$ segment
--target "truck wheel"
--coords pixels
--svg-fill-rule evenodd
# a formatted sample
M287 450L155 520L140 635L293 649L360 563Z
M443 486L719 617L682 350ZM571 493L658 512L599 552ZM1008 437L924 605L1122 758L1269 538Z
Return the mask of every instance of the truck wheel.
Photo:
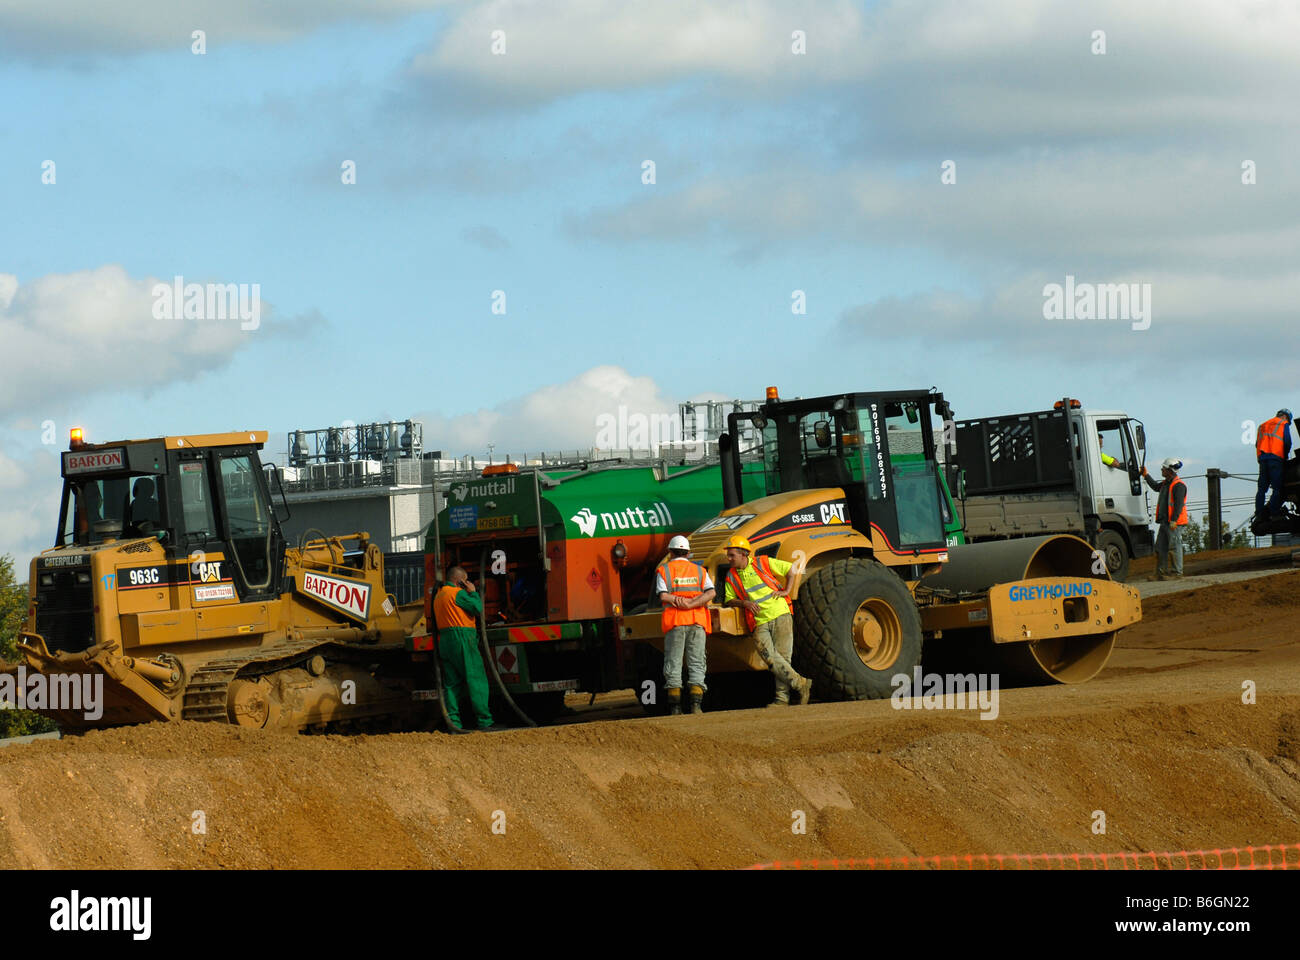
M1123 583L1127 578L1129 567L1129 557L1127 544L1121 535L1112 530L1102 529L1097 536L1095 547L1103 553L1111 579Z
M921 660L922 638L920 618L912 595L899 577L875 561L849 557L831 563L807 577L800 588L794 611L795 644L793 665L798 672L813 679L813 690L818 699L871 699L888 697L895 691L891 679L899 673L910 677Z

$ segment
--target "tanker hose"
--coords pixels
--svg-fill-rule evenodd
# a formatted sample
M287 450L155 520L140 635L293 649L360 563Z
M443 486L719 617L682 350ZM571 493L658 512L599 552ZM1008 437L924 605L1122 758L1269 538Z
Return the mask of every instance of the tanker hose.
M435 623L433 634L433 657L435 676L435 680L438 696L439 707L444 725L449 733L455 732L446 708L444 687L440 665L440 652L438 646L437 628Z
M482 655L498 691L516 715L525 726L536 727L537 723L530 718L517 704L511 696L500 677L487 635L485 613L480 613L477 619ZM480 554L479 583L481 588L486 585L486 564L489 546L485 543Z

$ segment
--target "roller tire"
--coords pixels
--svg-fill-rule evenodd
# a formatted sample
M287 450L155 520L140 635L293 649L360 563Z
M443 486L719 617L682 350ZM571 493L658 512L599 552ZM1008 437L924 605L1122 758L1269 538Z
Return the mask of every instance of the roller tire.
M894 692L893 677L901 673L911 676L914 668L921 663L922 643L921 621L913 597L902 580L876 561L858 558L848 558L834 561L807 576L800 587L794 611L794 667L800 674L813 678L813 693L818 700L853 700L887 698ZM895 616L897 655L873 668L859 656L853 637L853 620L860 606L870 600L887 605Z

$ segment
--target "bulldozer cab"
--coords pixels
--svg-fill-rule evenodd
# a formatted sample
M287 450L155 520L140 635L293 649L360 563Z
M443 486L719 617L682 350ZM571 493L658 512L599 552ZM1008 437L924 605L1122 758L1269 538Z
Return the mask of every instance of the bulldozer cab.
M898 551L923 551L946 547L951 517L945 518L946 494L935 456L933 416L949 419L951 415L941 393L895 392L891 393L858 393L789 401L771 399L756 412L730 414L729 429L732 437L743 436L745 430L758 439L757 449L741 450L738 443L727 443L731 482L724 482L730 508L741 502L734 478L740 477L742 452L761 460L767 496L823 487L844 489L848 516L833 518L850 524L868 538L874 530Z
M266 433L238 433L93 445L75 443L63 456L64 485L55 548L81 548L151 537L160 542L170 562L179 564L192 557L207 558L220 555L240 601L272 598L281 594L284 541L258 453Z

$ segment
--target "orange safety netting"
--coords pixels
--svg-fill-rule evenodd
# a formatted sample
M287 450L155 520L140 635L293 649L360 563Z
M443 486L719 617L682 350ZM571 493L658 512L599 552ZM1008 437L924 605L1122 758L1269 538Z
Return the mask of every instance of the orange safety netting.
M1292 844L1272 844L1197 851L1025 854L973 854L924 857L880 857L795 860L756 864L746 869L764 870L769 869L989 869L1141 870L1300 869L1300 843Z

